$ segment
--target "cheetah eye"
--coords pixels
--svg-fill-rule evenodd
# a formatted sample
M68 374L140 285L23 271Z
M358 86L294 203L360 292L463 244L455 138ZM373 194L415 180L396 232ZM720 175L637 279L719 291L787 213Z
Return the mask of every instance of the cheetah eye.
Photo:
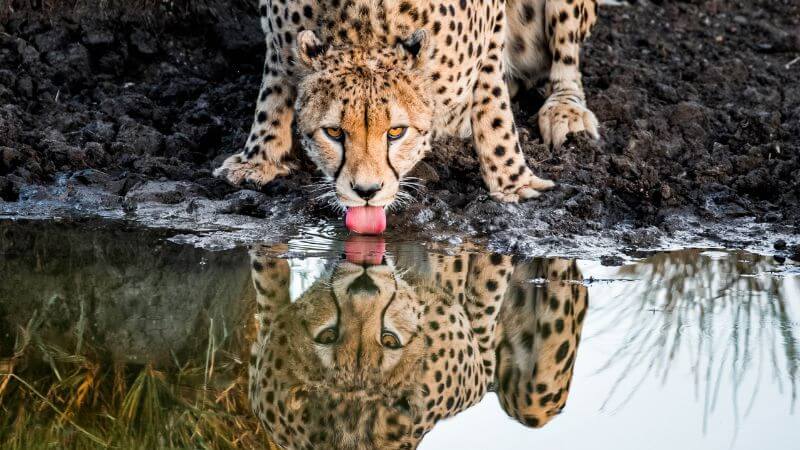
M395 140L399 139L404 136L407 130L407 127L392 127L394 128L390 128L387 132L387 136L389 140Z
M326 135L330 138L336 141L340 141L344 138L344 134L341 128L337 127L324 127L323 130Z
M337 341L338 337L338 329L335 327L331 327L323 330L314 338L315 342L324 345L330 345Z
M389 331L384 330L381 336L381 345L387 348L392 349L398 349L402 347L402 344L397 336L393 333Z

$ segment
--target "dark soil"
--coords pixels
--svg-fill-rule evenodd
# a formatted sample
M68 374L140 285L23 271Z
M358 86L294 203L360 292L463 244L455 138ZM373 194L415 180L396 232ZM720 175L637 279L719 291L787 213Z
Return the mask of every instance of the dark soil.
M673 233L707 224L727 224L747 216L767 230L791 234L800 232L800 64L789 64L800 55L800 4L796 0L696 1L640 1L628 7L602 7L600 21L584 50L583 69L588 103L603 125L603 139L597 144L578 136L565 148L553 151L541 145L536 124L537 97L525 94L517 104L523 147L536 173L559 182L558 189L521 206L500 205L488 199L470 143L443 142L417 171L429 186L418 203L390 217L390 227L423 232L462 231L501 237L499 244L513 250L522 238L602 234L607 230L628 230L620 235L624 245L648 246ZM66 174L74 183L96 185L122 199L147 181L183 181L180 191L147 198L172 204L196 196L227 200L224 212L269 217L276 212L275 201L310 217L335 214L309 198L308 186L317 177L306 160L303 171L264 187L263 194L241 192L210 176L211 169L245 142L259 83L264 48L254 2L243 0L194 1L165 9L164 2L119 2L99 11L88 2L43 2L13 0L0 17L0 198L11 203L25 199L25 186L54 183L58 174ZM737 240L723 232L718 239Z

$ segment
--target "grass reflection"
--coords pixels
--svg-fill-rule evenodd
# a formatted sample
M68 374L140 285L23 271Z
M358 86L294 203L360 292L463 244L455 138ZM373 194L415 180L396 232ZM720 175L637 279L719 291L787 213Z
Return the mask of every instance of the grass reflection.
M37 332L39 323L34 319L20 331L11 356L0 359L0 446L5 449L72 448L78 449L104 447L131 448L191 448L214 449L245 448L273 448L251 411L247 397L247 361L242 358L247 352L248 330L222 338L209 326L209 351L206 357L182 362L177 360L169 367L106 362L99 351L85 344L80 354L42 339Z
M786 396L788 412L794 413L797 397L799 349L797 332L800 308L791 298L800 291L797 277L775 274L776 264L772 258L737 252L727 253L687 250L654 255L641 263L620 268L617 276L640 280L635 283L626 283L622 291L614 294L614 301L592 311L592 320L602 323L599 334L624 331L623 339L600 371L617 371L618 376L603 406L604 410L616 410L623 407L646 381L656 378L665 384L674 368L690 368L695 398L702 402L704 414L703 431L707 429L711 412L729 406L725 397L731 397L733 414L737 424L748 416L759 396L760 389L776 387ZM730 394L722 391L723 386L732 386Z

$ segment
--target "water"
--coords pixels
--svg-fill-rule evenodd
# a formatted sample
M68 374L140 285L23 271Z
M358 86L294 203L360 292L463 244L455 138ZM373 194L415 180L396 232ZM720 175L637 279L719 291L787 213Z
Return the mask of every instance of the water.
M686 250L643 255L615 268L594 261L493 255L478 246L349 239L338 229L312 231L286 242L213 252L192 247L176 232L132 229L120 224L5 222L0 231L0 448L99 448L270 448L270 435L287 448L302 448L313 439L321 449L360 441L364 448L394 448L405 442L423 449L613 448L618 449L794 449L800 437L797 414L800 313L800 268L797 263L738 251Z

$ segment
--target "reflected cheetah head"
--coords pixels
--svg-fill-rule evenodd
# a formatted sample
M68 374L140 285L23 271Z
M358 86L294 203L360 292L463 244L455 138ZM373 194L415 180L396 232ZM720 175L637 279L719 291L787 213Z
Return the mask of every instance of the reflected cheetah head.
M364 266L343 261L334 270L331 276L318 281L295 302L278 312L251 371L251 396L255 412L260 416L276 442L284 448L337 448L341 449L404 448L402 444L411 442L410 434L420 395L419 381L425 344L420 332L423 308L413 290L389 265Z

